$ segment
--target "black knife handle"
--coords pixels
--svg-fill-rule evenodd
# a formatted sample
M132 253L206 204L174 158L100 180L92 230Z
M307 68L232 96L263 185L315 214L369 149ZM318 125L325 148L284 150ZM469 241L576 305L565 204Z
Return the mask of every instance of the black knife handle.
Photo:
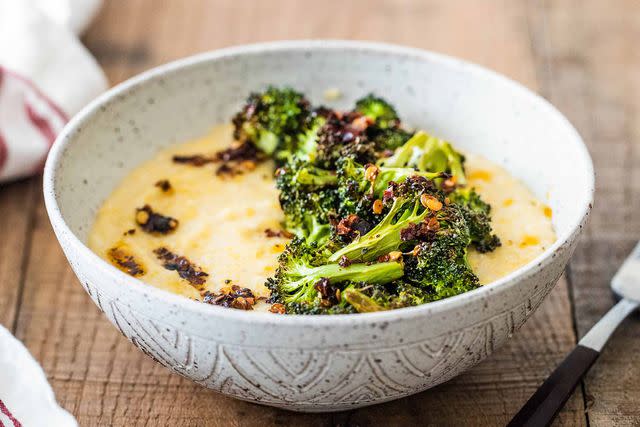
M525 426L536 427L549 426L571 395L583 376L587 373L598 357L600 353L588 347L578 345L552 373L508 424L508 427Z

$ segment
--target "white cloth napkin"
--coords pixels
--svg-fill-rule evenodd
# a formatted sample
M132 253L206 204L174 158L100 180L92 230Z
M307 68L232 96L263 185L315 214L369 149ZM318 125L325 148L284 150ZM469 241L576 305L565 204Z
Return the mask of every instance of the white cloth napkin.
M28 427L32 426L67 427L77 426L77 422L72 415L58 406L51 388L47 381L44 371L23 345L4 327L0 326L0 426L7 427Z
M77 35L84 30L99 8L101 0L0 0L0 182L39 173L49 148L69 117L107 88L107 80L95 60L79 41ZM41 367L22 344L0 325L0 427L21 427L40 426L63 427L77 426L75 419L57 404L52 390Z
M88 102L107 88L107 80L95 60L78 39L77 35L85 28L98 10L101 0L0 0L0 182L30 175L40 170L51 144L68 119Z

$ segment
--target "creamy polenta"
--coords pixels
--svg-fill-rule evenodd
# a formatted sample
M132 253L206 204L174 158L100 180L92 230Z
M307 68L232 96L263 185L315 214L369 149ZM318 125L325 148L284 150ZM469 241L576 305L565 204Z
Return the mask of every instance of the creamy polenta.
M251 170L235 176L215 175L216 164L207 164L196 167L172 161L173 156L211 154L228 147L233 142L231 125L220 125L204 138L165 149L130 173L104 202L96 217L89 239L90 248L109 262L152 285L194 299L201 299L204 291L216 292L234 285L250 289L259 301L270 295L263 282L275 272L277 255L283 250L288 239L265 230L279 230L283 218L273 177L273 163L269 161L261 163ZM482 284L490 283L529 262L555 241L551 220L551 209L535 198L525 186L500 167L478 156L467 155L466 167L469 182L492 207L492 223L494 231L501 239L503 245L492 252L483 254L470 250L470 263ZM169 233L150 233L140 228L140 220L147 220L152 211L175 220ZM195 279L187 278L162 264L168 257L167 252L188 261ZM255 308L265 308L268 304L258 303ZM127 263L135 259L135 269Z

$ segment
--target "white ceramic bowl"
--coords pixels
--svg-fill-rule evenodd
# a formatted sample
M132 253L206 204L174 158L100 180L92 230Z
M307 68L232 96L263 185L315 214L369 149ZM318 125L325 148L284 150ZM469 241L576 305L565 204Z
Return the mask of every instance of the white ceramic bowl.
M422 391L450 379L486 357L520 327L554 286L570 257L591 206L594 183L592 163L580 136L560 113L540 97L504 77L471 64L434 53L383 44L333 41L298 41L236 47L195 56L151 70L112 89L83 110L66 126L49 155L44 176L45 200L53 228L72 267L86 291L114 325L140 349L164 365L202 385L240 399L301 411L332 411L375 404ZM205 134L215 124L227 122L249 93L270 84L289 85L310 95L312 102L323 102L322 93L329 88L339 88L345 96L335 105L346 108L358 97L372 91L391 100L406 124L430 130L460 147L481 154L509 169L552 207L558 240L534 261L494 283L456 297L416 307L378 313L332 316L281 316L268 313L250 313L203 304L154 288L117 270L89 250L85 243L97 209L114 187L129 171L163 147Z

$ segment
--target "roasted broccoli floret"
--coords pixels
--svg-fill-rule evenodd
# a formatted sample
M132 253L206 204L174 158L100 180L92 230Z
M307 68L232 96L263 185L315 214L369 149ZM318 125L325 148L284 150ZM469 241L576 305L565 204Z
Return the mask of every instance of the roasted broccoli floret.
M453 232L448 232L448 236L442 233L434 240L427 242L423 242L414 248L415 256L407 257L405 280L428 291L430 295L429 300L432 301L460 294L479 287L479 280L472 270L467 259L467 249L468 237L462 238Z
M328 116L325 123L318 131L316 164L321 167L328 169L335 169L337 161L342 158L349 157L360 163L373 163L377 160L378 156L375 149L375 144L368 139L366 131L371 122L366 117L358 113L351 112L343 114L334 113Z
M367 136L374 144L376 151L385 156L391 155L393 151L405 144L413 135L413 133L404 130L400 128L390 128L382 129L375 126L370 126L367 130Z
M296 150L299 138L306 130L308 118L311 113L310 104L301 93L289 88L268 87L263 93L254 93L249 96L242 110L235 115L232 121L234 126L234 138L239 141L252 143L267 155L273 156L276 160L286 158Z
M339 161L337 166L338 186L338 191L340 202L337 213L342 217L352 214L356 214L373 222L379 221L382 210L377 211L373 208L373 204L377 199L380 204L384 191L391 182L400 183L412 176L418 176L430 179L440 178L441 173L419 172L409 168L396 168L380 167L372 164L362 165L355 162L350 158L344 158Z
M465 187L463 188L458 188L449 195L450 199L455 203L459 204L461 208L466 221L470 230L471 242L478 251L483 253L492 251L501 245L500 239L493 233L490 214L491 206L482 200L474 188Z
M393 182L385 192L385 202L389 207L387 212L377 225L368 232L332 254L327 258L332 263L344 258L364 262L375 260L392 252L400 251L408 247L411 243L424 238L428 238L431 231L437 227L440 218L447 218L450 210L455 209L454 205L445 205L443 193L436 189L433 181L421 176L415 175L400 183ZM427 217L429 221L423 222Z
M281 153L281 158L295 156L295 157L313 162L315 162L318 155L318 135L321 129L326 123L328 117L333 113L322 106L312 111L305 123L304 132L298 135L297 143L295 149L292 153Z
M285 215L284 228L298 236L306 238L310 242L324 243L329 237L331 230L330 223L338 204L337 190L333 187L337 182L337 176L332 172L320 169L301 159L294 159L276 171L276 184L279 191L279 201Z
M357 163L350 158L346 158L339 161L337 170L338 182L341 185L350 180L357 182L360 187L370 193L374 196L380 198L391 182L400 183L404 181L408 178L417 176L432 180L442 177L441 172L427 172L417 171L411 168L405 167L393 167L377 166L373 164L362 165Z
M353 241L340 249L328 253L314 245L308 263L321 263L320 266L343 265L348 269L357 264L351 263L392 262L401 261L407 265L401 278L387 281L364 280L350 276L350 283L340 291L340 298L334 297L329 305L335 310L345 310L350 307L357 312L377 311L419 304L455 295L480 285L467 260L467 249L471 242L470 230L461 207L445 200L445 194L436 188L432 180L418 176L411 176L401 183L393 183L385 190L390 208L382 220L368 232L357 235ZM330 279L331 284L341 283Z
M266 283L272 292L271 301L284 304L286 311L290 313L306 314L315 313L335 307L333 313L345 309L340 307L341 291L340 284L347 282L364 282L372 284L383 284L396 280L404 275L403 264L399 261L393 261L364 264L341 265L337 263L318 264L317 247L307 243L302 239L297 238L290 242L286 249L279 258L279 266L274 277L270 278Z
M300 160L294 160L289 165L292 174L290 185L296 185L309 186L317 188L337 185L338 179L335 172L319 168L312 165L311 163Z
M384 99L369 95L357 101L352 112L338 112L321 107L314 110L304 96L292 89L269 87L264 92L252 94L243 108L233 119L235 138L256 157L275 159L279 200L285 216L283 227L295 235L279 258L279 265L274 276L266 282L271 292L270 302L284 304L284 312L302 314L329 314L379 311L416 305L456 295L479 286L479 281L467 262L467 252L470 245L482 252L493 250L501 243L491 230L489 207L472 188L467 187L463 156L447 142L420 132L414 133L403 129L396 110Z
M370 95L357 101L355 109L351 112L343 113L332 112L322 108L311 115L317 117L307 124L307 131L301 136L298 153L304 155L322 167L330 169L334 168L337 161L342 158L351 158L361 163L373 163L379 158L378 152L391 151L402 145L410 138L411 134L399 128L400 121L394 109L385 101Z
M456 182L460 185L466 184L466 177L464 169L464 156L458 152L447 142L438 138L429 135L421 130L414 135L402 146L396 149L392 156L379 160L379 165L389 167L397 167L401 168L408 167L421 171L440 172L448 173L456 178Z
M395 128L399 126L400 120L395 109L387 101L372 94L370 94L356 101L355 108L354 110L370 119L379 129Z
M454 204L450 204L448 209L439 211L438 224L429 237L420 241L413 249L410 256L405 256L406 267L403 280L428 292L427 301L432 301L456 295L478 287L480 282L467 261L467 249L471 242L470 232L460 207Z
M401 122L393 106L383 99L370 94L356 102L354 111L363 115L371 122L366 130L366 134L369 141L373 142L376 151L385 154L396 149L404 144L411 138L412 134L400 127Z

